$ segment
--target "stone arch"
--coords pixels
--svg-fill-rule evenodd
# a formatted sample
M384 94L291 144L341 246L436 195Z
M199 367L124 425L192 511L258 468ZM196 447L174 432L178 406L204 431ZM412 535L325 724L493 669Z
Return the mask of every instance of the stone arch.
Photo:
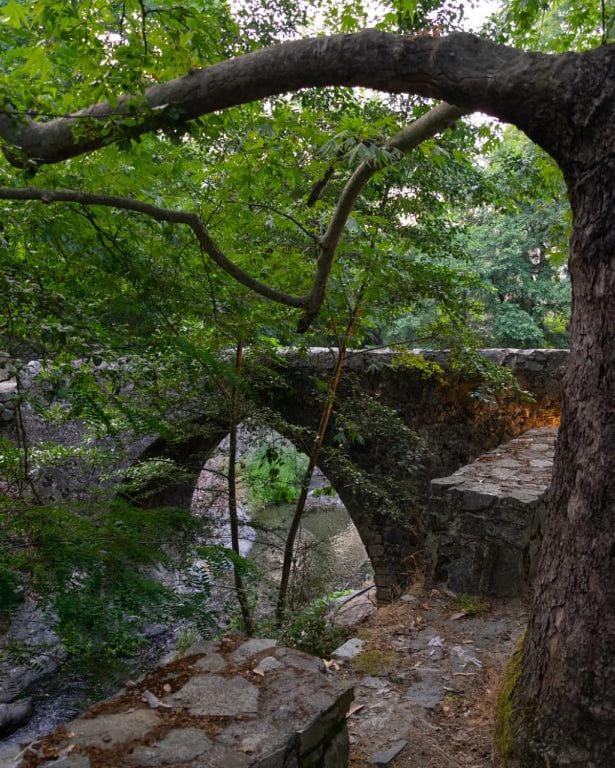
M386 431L359 443L346 445L344 452L347 463L382 492L372 490L324 453L318 465L341 499L359 533L374 569L378 601L387 603L409 584L423 555L430 479L445 476L505 441L535 427L558 424L561 404L561 371L568 354L566 350L483 350L483 356L512 369L522 389L533 395L531 399L512 392L484 399L474 397L478 379L451 371L446 352L427 352L425 357L441 366L441 374L426 374L421 367L391 365L393 354L389 351L352 354L348 362L349 375L337 394L339 407L359 392L391 409L398 421L418 434L424 443L419 466L400 466L396 440ZM274 428L305 454L311 446L301 442L306 428L314 430L319 421L321 391L316 383L332 368L335 358L329 350L315 349L302 359L290 354L282 364L276 363L277 386L269 378L261 392L255 385L254 397L282 420ZM200 471L229 430L218 422L197 424L194 435L177 444L155 439L139 458L169 457L186 472L187 478L150 488L145 506L170 505L189 507ZM331 444L331 433L324 445Z
M476 378L451 370L446 352L425 352L423 356L441 366L440 374L425 374L424 366L394 365L392 351L352 351L347 359L347 375L338 393L337 406L341 406L358 391L392 410L399 421L419 434L424 442L419 468L401 466L395 440L386 431L361 443L349 444L344 448L347 461L367 478L386 490L387 499L368 490L323 455L319 466L338 493L359 532L375 570L379 601L387 601L408 584L414 570L415 559L424 549L422 535L430 479L447 476L484 453L534 427L557 425L561 407L562 371L568 358L567 350L525 350L495 349L481 351L483 357L511 368L523 389L534 395L532 401L511 392L484 400L475 398ZM319 418L321 390L316 383L332 369L336 357L327 349L310 349L303 357L291 352L267 364L277 372L260 386L252 381L255 399L293 428L286 435L305 453L310 447L296 442L302 429L315 430ZM127 436L125 446L132 462L140 458L171 457L187 471L187 478L151 487L151 494L143 505L170 504L187 507L191 501L197 476L214 449L226 435L227 429L213 417L193 426L192 436L177 444ZM87 499L89 486L113 495L116 491L114 483L101 477L97 467L72 459L68 466L49 467L37 477L37 490L42 499L66 498ZM77 446L89 439L83 425L74 421L58 427L43 421L29 409L24 413L33 443L53 440L68 446ZM11 436L11 411L2 404L5 397L10 399L15 383L8 381L0 392L0 431ZM411 498L407 491L408 477L417 492Z
M321 459L317 465L341 500L362 541L373 568L378 602L387 602L407 583L407 579L412 570L405 561L409 550L416 546L416 537L410 540L409 534L393 524L384 514L378 519L365 513L371 504L329 460ZM183 441L170 443L163 439L154 440L140 455L137 460L167 458L173 460L183 476L178 480L155 481L147 489L138 503L145 508L164 506L190 507L201 472L218 447L228 435L228 430L217 427L207 431L206 435L190 437ZM305 453L305 446L289 431L281 431L280 434L291 442L299 452Z

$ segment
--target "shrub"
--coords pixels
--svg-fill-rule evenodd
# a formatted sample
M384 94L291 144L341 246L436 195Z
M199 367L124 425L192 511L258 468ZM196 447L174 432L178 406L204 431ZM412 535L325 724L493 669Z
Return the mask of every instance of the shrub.
M282 504L291 503L297 499L299 494L302 480L307 464L307 457L299 453L293 446L268 444L257 448L248 458L245 465L245 478L252 501L261 504Z
M208 584L200 585L200 590L180 595L148 576L150 569L158 564L180 569L189 562L201 524L188 511L174 508L140 509L120 500L107 504L33 504L11 501L0 505L2 532L12 544L0 550L0 607L10 611L15 602L15 584L26 584L50 610L63 643L70 656L80 658L127 656L135 652L141 641L140 628L147 622L173 621L182 618L199 618L204 606Z

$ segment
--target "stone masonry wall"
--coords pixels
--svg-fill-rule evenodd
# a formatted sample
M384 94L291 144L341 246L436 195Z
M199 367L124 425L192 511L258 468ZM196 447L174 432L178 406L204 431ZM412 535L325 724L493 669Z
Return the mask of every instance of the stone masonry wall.
M486 454L448 477L436 479L431 482L428 546L434 579L457 592L501 596L518 596L526 593L532 576L540 540L540 524L545 494L550 483L557 430L547 427L532 430Z
M534 396L530 401L512 393L484 398L476 395L481 383L450 369L447 352L425 352L424 357L442 367L442 373L427 376L421 367L395 365L395 351L352 351L347 362L348 375L340 387L337 408L358 391L397 412L403 424L420 435L424 448L417 468L400 463L398 444L387 434L345 444L346 459L364 475L368 482L385 490L387 504L376 494L366 492L362 486L326 458L326 447L334 443L334 426L330 431L319 466L341 498L359 532L374 567L378 596L381 603L391 599L407 585L424 544L425 508L431 479L451 472L508 439L536 427L558 424L560 408L562 371L568 356L567 350L529 350L493 349L480 352L485 358L511 368L522 387ZM303 357L288 352L284 365L277 363L278 385L267 379L263 389L255 395L296 429L316 429L320 417L322 390L316 383L331 372L336 357L330 350L314 348ZM128 459L122 458L123 467L140 457L172 457L183 470L183 479L168 482L149 497L148 504L190 504L202 467L226 433L224 425L203 421L195 426L195 435L182 443L167 444L164 440L127 441ZM59 497L83 498L87 484L100 487L95 468L73 459L65 465L46 468L34 479L44 498ZM85 433L77 422L51 426L28 414L31 443L53 440L77 446ZM9 382L0 383L0 433L10 430L11 402L14 393ZM38 364L32 363L33 379Z

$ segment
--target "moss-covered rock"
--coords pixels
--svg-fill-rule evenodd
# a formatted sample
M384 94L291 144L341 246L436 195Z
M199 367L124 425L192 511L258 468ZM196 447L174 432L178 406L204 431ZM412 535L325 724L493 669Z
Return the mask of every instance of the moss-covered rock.
M511 760L513 751L514 738L513 733L513 719L515 715L513 699L513 694L520 677L522 669L525 634L522 635L508 664L503 678L498 698L496 713L495 734L495 744L502 768L512 768Z

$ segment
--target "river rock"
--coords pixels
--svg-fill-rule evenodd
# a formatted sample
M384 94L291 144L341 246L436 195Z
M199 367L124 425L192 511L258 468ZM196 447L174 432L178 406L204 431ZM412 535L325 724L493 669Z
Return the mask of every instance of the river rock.
M65 655L58 637L53 628L54 616L49 612L44 610L33 600L26 600L12 613L10 625L5 633L0 636L0 651L6 647L18 648L25 661L20 659L17 664L11 653L0 654L0 703L9 703L17 700L31 687L40 680L55 672L59 667Z
M19 744L9 745L4 747L0 745L0 764L1 768L16 768L18 761L18 757L21 753L22 749Z
M27 698L13 702L0 704L0 736L10 733L29 720L33 710L32 700Z

